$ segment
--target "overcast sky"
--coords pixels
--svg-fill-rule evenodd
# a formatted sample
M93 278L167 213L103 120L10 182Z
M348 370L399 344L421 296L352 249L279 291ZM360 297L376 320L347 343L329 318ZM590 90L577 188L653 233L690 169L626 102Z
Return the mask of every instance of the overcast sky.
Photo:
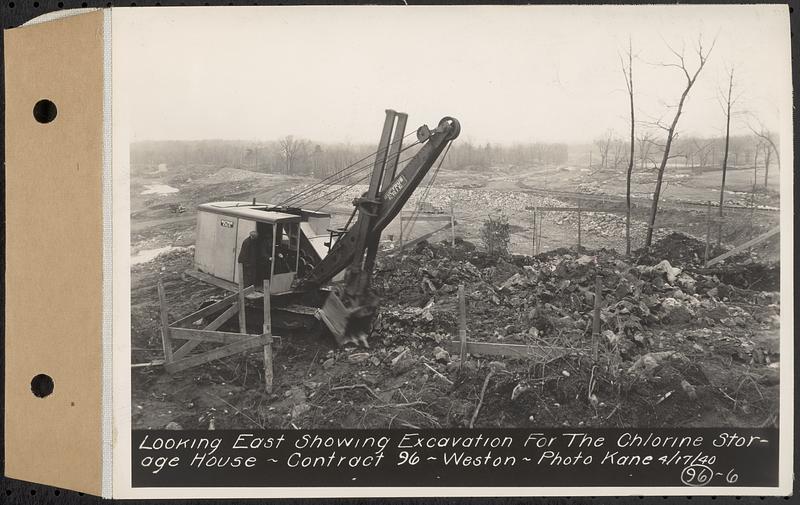
M409 113L409 128L425 123L434 126L445 114L457 117L462 122L462 138L478 142L590 142L611 128L623 136L628 127L628 101L618 55L626 50L629 35L633 44L637 113L642 120L669 115L668 105L676 103L685 81L680 70L655 64L676 61L667 46L684 51L691 70L697 63L695 48L700 35L706 48L717 38L708 63L688 99L679 129L686 134L717 135L724 131L724 116L716 98L731 65L735 67L735 90L740 96L736 109L747 112L775 130L780 122L780 97L791 91L786 82L790 63L787 6L719 6L487 7L375 7L181 8L113 9L114 79L126 79L132 139L239 139L270 140L289 134L324 142L377 142L386 107ZM741 115L733 124L734 133L748 133L747 123L758 123Z

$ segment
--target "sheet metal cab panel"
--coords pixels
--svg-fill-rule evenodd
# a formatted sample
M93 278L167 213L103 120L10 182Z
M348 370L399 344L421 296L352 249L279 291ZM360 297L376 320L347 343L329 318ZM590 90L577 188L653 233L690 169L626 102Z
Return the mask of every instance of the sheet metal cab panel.
M234 281L237 244L236 243L238 222L236 218L200 211L198 215L197 233L195 247L195 265L199 270L228 281Z

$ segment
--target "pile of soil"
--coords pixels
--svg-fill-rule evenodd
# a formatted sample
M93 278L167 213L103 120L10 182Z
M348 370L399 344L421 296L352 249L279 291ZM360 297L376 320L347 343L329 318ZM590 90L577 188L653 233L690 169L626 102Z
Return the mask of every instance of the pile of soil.
M779 357L777 341L780 308L777 293L740 288L719 277L676 266L668 260L634 262L611 251L559 250L533 257L488 255L463 240L455 245L421 243L409 253L379 256L373 284L383 301L368 348L336 348L331 337L323 334L285 334L275 349L275 391L264 393L260 351L219 360L170 376L154 366L133 369L134 426L138 428L208 428L388 428L584 426L757 426L774 424L777 420ZM191 259L183 253L172 253L133 271L134 344L157 353L159 347L155 282L163 278L169 299L193 291L192 280L179 274ZM464 286L469 341L526 346L530 359L472 354L462 362L452 341L458 338L458 285ZM599 276L602 288L600 335L592 335L595 282ZM175 317L190 311L199 300L199 294L175 306Z

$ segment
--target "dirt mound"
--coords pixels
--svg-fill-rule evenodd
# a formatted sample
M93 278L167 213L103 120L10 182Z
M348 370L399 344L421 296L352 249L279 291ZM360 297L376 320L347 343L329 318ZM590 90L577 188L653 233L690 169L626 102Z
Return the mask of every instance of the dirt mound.
M172 422L184 428L205 428L213 423L217 428L437 428L448 427L759 426L774 423L779 390L777 333L780 309L777 294L730 285L726 275L675 265L663 258L641 265L613 252L563 249L532 257L487 255L468 242L457 241L456 245L423 243L404 253L379 255L373 286L383 300L368 349L334 348L333 339L321 335L285 334L275 349L275 394L264 394L260 352L229 357L168 377L153 368L134 368L134 425L138 428L160 428ZM173 317L189 312L211 293L181 274L192 258L186 251L166 254L133 269L132 316L136 357L140 362L159 357L157 279L164 280ZM532 353L527 357L471 354L462 362L451 342L458 337L458 285L464 285L468 341L518 345ZM592 331L596 278L601 282L600 335ZM191 300L175 303L192 292Z
M706 245L703 241L679 232L672 232L651 244L649 249L642 248L633 252L639 263L647 263L652 264L662 260L667 260L674 265L681 265L700 264L704 261ZM727 252L727 249L713 245L709 249L709 259Z

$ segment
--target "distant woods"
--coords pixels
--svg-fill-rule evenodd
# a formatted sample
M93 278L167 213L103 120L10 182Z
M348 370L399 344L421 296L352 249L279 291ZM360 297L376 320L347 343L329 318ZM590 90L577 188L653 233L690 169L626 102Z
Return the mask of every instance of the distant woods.
M214 140L188 141L141 141L131 145L131 163L135 165L200 165L238 168L268 173L324 177L342 169L374 152L374 145L318 143L293 137L290 145L281 145L280 141L265 142ZM447 169L479 170L497 167L522 167L571 165L588 168L599 175L605 171L623 171L627 169L630 154L629 140L614 132L608 132L591 144L537 143L509 145L471 143L459 139L453 145L443 166ZM759 175L759 185L764 184L765 166L768 162L771 169L777 169L776 135L763 129L757 129L757 134L730 137L729 167L734 168L752 168L757 162ZM720 169L724 150L724 138L687 137L674 140L670 165L700 170ZM634 152L634 173L655 173L661 154L659 139L645 133L637 134ZM412 155L413 149L401 154L401 161ZM290 159L285 158L288 149Z
M699 137L685 136L673 140L668 166L698 170L721 169L725 148L725 135L717 137ZM752 169L756 163L760 173L759 186L765 184L762 171L767 163L774 168L777 167L777 147L774 142L776 135L768 131L758 131L763 137L756 134L734 136L730 138L728 167ZM628 167L630 140L615 132L608 132L594 142L583 155L583 164L594 172L623 170ZM636 173L656 172L663 154L662 139L656 137L649 132L644 132L636 135L635 139L633 168ZM766 138L771 139L771 144Z
M260 142L213 140L189 141L144 141L131 144L131 164L136 165L206 165L238 168L266 173L293 175L328 176L366 158L354 168L368 164L376 148L374 145L320 143L292 136L287 136L278 140ZM443 166L446 169L487 169L495 167L518 166L522 167L563 165L569 163L569 150L567 144L534 142L514 145L480 144L459 140L452 145ZM413 148L400 154L401 162L411 157L417 148Z

